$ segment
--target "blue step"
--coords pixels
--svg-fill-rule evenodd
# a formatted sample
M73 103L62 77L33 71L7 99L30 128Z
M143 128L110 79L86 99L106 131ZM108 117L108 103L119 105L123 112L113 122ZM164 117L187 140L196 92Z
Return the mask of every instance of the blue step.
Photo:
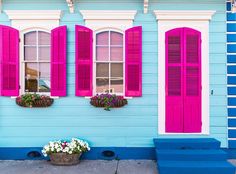
M166 139L162 138L163 139L154 139L154 143L156 148L159 149L219 149L220 147L220 141L217 140L212 138L189 138L173 139L175 138L168 139L170 138Z
M228 156L226 152L222 150L212 149L199 149L201 150L195 149L180 150L172 149L163 149L165 150L156 149L156 154L157 160L168 160L187 161L226 161L228 157Z
M235 174L235 167L226 161L158 161L158 169L160 174Z

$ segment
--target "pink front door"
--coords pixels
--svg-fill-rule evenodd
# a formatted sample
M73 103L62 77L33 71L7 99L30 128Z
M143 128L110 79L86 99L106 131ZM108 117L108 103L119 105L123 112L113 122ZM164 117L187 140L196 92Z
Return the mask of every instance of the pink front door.
M201 33L195 30L188 28L177 28L166 32L166 70L165 74L166 86L166 123L165 121L166 132L171 133L196 133L201 132Z

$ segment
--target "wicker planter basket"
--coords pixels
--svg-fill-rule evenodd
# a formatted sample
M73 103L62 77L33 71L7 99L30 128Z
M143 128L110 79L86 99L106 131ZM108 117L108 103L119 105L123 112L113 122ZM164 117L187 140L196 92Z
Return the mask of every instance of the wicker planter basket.
M40 100L42 99L36 100L32 103L32 106L28 106L22 101L20 101L16 100L16 104L22 107L35 107L39 108L48 107L52 105L54 101L52 98L46 98L48 99Z
M56 165L66 166L75 165L79 163L79 161L81 154L75 154L59 153L54 153L50 155L49 154L51 164Z
M113 108L119 108L124 106L128 103L126 99L122 99L124 100L120 100L113 106L111 107ZM90 102L90 104L96 107L105 107L105 104L101 104L98 100L94 99L93 101L93 98Z

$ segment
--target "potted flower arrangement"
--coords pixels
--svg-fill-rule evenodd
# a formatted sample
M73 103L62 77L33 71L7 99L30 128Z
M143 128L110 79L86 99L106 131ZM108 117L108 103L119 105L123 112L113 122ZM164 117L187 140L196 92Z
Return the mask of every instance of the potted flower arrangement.
M52 105L54 100L48 96L36 94L26 93L26 94L19 96L16 98L16 104L23 107L31 107L29 108L36 107L48 107Z
M128 104L127 100L122 96L116 96L115 94L111 94L108 93L104 94L98 94L95 96L91 98L90 103L92 105L96 107L104 107L105 110L110 111L110 108L115 108L122 107L127 104Z
M72 139L70 142L66 141L56 141L50 142L46 145L43 148L42 152L45 157L49 156L51 163L55 165L74 165L79 163L79 159L82 154L82 153L86 152L90 150L90 148L87 142L76 138L72 138Z

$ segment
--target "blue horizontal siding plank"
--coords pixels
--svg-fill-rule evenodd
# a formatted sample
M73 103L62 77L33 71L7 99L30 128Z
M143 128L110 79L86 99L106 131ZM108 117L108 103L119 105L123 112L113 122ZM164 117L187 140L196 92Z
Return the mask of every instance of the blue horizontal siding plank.
M227 47L227 52L230 53L235 53L236 51L236 44L228 44Z
M236 32L236 23L227 23L227 31L230 32Z
M234 13L227 13L227 21L236 21L236 14Z
M228 65L227 69L227 73L230 74L236 74L236 66Z
M228 95L236 95L236 87L228 87Z
M227 62L230 63L236 63L236 55L227 55Z
M228 127L236 127L236 119L228 119Z
M227 108L224 106L212 106L211 105L210 110L211 117L218 117L221 116L219 117L227 115Z
M226 9L227 11L231 11L231 2L227 2L226 5Z
M228 116L232 117L236 117L236 108L228 108Z
M234 76L229 76L227 77L228 83L229 84L236 84L236 77Z
M228 147L231 148L236 148L236 140L229 140L228 143Z
M236 104L236 98L234 98L228 97L228 106L235 106Z
M236 42L236 34L227 34L227 42Z
M231 130L233 129L229 130L228 131L228 137L231 138L236 138L236 130Z

